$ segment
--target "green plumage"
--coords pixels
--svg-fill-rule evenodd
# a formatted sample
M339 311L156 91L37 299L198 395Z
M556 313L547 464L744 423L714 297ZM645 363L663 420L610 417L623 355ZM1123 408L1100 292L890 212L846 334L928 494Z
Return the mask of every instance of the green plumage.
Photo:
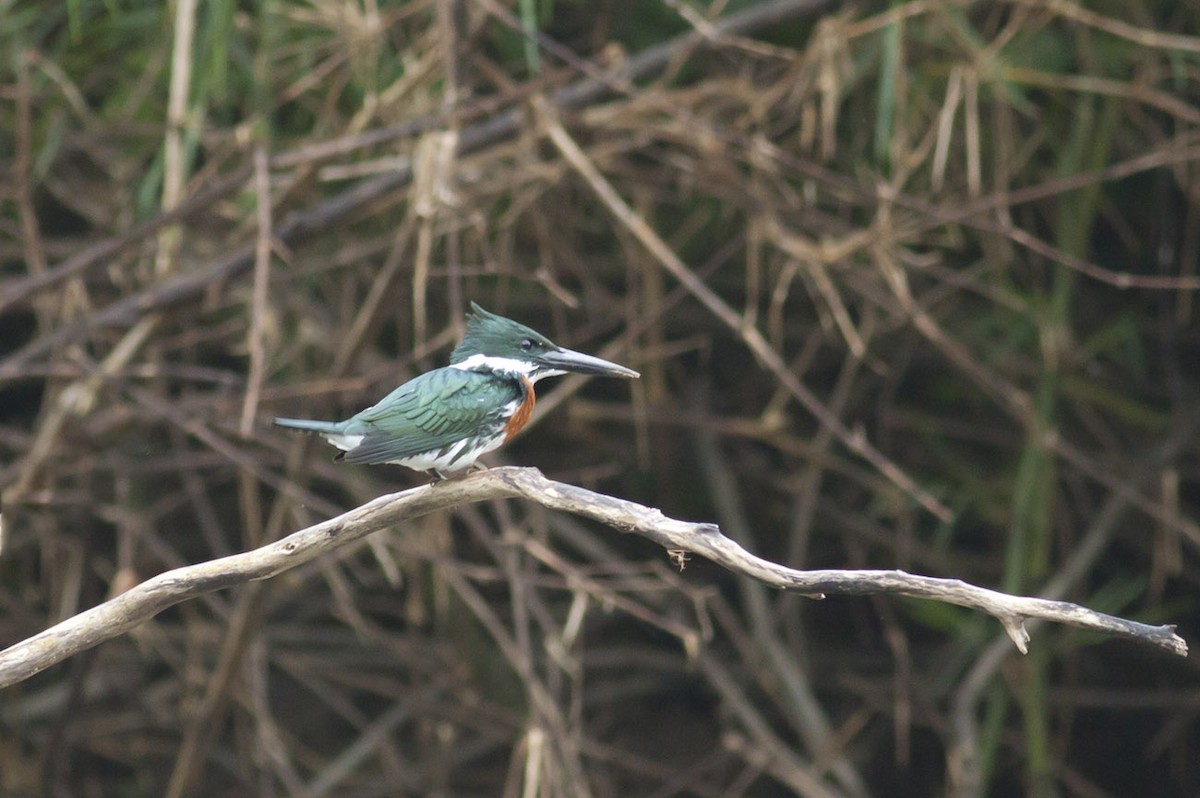
M340 423L276 417L275 425L317 433L343 451L334 459L355 464L397 463L444 478L445 474L461 473L475 465L478 458L500 446L512 431L527 423L533 404L533 384L543 377L572 373L637 378L638 372L608 361L560 347L529 327L486 311L473 302L463 340L451 355L451 367L437 369L406 382L371 407Z
M399 387L378 403L347 420L341 434L365 436L360 444L342 457L345 462L367 464L399 461L424 453L441 451L466 438L488 438L503 434L509 404L521 400L520 383L492 374L449 368L440 368L417 377Z

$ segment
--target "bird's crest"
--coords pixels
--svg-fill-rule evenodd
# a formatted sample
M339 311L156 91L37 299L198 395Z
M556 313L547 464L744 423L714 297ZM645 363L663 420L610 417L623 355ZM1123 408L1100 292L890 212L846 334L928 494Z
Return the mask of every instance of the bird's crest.
M532 353L548 351L556 348L555 344L543 335L520 323L485 310L473 301L471 305L472 312L467 314L467 325L465 334L461 342L451 354L450 362L453 366L477 355L506 358L526 358Z

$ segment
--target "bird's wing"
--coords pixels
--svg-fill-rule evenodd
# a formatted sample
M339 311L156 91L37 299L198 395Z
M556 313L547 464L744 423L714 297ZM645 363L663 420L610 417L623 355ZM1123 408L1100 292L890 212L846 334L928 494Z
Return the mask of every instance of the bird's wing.
M502 410L509 402L521 399L519 389L503 379L487 374L451 368L441 368L419 376L399 387L378 403L349 420L350 429L365 434L362 443L344 454L343 462L363 464L391 462L446 448L463 439L481 433L496 434L502 429L506 419Z

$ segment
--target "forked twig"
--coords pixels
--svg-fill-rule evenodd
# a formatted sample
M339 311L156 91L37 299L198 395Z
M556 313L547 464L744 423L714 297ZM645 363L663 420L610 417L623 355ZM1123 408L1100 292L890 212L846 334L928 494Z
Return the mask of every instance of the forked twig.
M984 611L999 620L1022 653L1030 640L1023 619L1040 618L1148 643L1186 657L1187 643L1168 625L1154 626L1100 613L1068 602L1009 595L953 579L919 576L896 570L797 570L757 557L723 534L716 525L681 521L667 517L657 509L547 479L536 468L495 468L458 479L383 496L355 509L254 550L165 572L110 600L74 616L0 652L0 688L15 684L73 655L129 631L165 609L204 592L270 578L387 527L462 504L493 499L523 497L549 508L584 516L624 532L639 534L671 551L698 554L730 570L773 586L812 596L894 594L931 599Z

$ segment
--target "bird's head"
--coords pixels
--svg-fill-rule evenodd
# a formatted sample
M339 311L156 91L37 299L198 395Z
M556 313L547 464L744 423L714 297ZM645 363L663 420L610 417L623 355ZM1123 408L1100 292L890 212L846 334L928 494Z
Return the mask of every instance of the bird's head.
M463 339L453 352L450 361L453 367L471 370L485 370L523 375L532 382L544 377L568 373L629 378L640 377L638 372L608 361L558 346L545 336L528 327L510 319L488 312L472 301L472 313L467 315L467 328Z

